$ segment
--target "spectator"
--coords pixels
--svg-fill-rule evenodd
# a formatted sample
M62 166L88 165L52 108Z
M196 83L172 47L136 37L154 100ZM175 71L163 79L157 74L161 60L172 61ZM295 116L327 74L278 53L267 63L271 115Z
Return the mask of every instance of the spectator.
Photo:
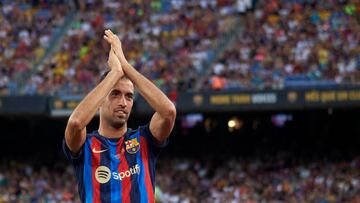
M360 84L359 72L360 68L357 62L360 56L359 45L360 21L354 15L354 8L360 6L360 4L354 1L347 3L342 1L330 3L326 0L315 3L303 1L274 0L269 2L260 2L256 5L254 13L248 12L242 19L243 31L238 34L236 43L232 47L228 48L220 59L221 63L214 64L210 72L216 73L219 66L223 67L224 77L229 81L223 89L280 89L286 87L294 87L312 85ZM213 88L204 82L204 90ZM209 73L210 78L214 75Z

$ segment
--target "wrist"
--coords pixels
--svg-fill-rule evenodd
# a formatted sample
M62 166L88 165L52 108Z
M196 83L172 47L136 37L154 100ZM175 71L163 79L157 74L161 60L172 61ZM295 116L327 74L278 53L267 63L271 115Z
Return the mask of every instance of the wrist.
M123 69L129 69L127 68L131 67L131 65L128 61L124 60L121 62L121 64Z
M123 69L115 68L111 68L111 71L108 73L110 73L122 76L124 74L122 70Z

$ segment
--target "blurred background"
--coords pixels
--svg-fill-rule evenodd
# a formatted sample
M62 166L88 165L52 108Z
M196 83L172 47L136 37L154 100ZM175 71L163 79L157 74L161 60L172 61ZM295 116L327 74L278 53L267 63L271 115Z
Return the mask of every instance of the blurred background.
M156 198L158 202L211 202L268 203L299 202L330 203L335 202L360 203L360 12L360 2L356 0L135 0L128 1L95 0L0 0L0 202L62 202L66 203L79 202L74 172L60 149L68 117L79 102L96 84L101 73L105 71L109 47L102 37L105 29L112 29L122 40L124 52L133 66L163 90L176 105L178 116L168 147L164 149L157 162L156 185ZM128 126L134 128L149 121L153 112L141 96L137 95ZM88 131L98 130L98 116L88 125Z

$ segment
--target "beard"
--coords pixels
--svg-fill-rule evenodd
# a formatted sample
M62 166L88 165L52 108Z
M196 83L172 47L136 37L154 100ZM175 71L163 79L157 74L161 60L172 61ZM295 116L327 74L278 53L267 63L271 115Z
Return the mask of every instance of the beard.
M109 117L106 119L108 124L115 129L119 129L125 126L125 125L127 121L127 117L121 117L121 118L117 116L111 116L113 117Z
M118 121L113 120L110 125L114 128L117 129L119 129L125 126L126 122L127 121L122 121L116 120Z

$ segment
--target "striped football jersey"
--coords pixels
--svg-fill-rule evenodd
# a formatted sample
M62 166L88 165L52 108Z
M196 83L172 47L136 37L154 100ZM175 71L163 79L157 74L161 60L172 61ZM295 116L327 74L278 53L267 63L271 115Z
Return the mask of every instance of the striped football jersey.
M136 130L128 129L125 135L116 140L107 138L101 135L96 131L86 135L86 140L79 153L75 155L68 148L64 139L63 144L63 149L66 156L74 168L77 179L80 198L82 202L90 203L91 202L96 203L101 202L105 203L132 202L155 202L154 195L155 166L157 157L163 147L167 145L167 140L163 145L158 145L152 135L149 129L149 125L141 126Z

